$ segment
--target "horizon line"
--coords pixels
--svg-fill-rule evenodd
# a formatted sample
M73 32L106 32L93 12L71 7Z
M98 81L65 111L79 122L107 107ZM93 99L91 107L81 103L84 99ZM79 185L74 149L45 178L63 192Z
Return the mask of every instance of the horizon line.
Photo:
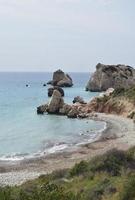
M0 71L0 73L52 73L55 71ZM88 71L81 72L83 71L64 71L62 72L71 73L92 73Z

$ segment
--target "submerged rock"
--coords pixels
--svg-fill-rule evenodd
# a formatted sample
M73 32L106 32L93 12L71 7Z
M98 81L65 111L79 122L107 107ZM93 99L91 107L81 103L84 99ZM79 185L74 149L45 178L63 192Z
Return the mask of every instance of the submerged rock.
M54 86L65 87L72 87L73 85L72 79L69 75L64 73L63 71L59 69L60 70L55 71L53 74L53 80L48 82L47 84L50 84Z
M91 77L86 87L86 90L89 91L98 92L105 91L109 88L115 88L113 89L122 88L128 88L134 85L135 85L135 69L129 66L125 65L106 65L98 63L96 67L96 71Z
M60 95L64 96L64 90L61 88L57 86L53 86L55 87L48 88L48 95L50 98L53 94L53 91L56 90L57 90L62 94Z

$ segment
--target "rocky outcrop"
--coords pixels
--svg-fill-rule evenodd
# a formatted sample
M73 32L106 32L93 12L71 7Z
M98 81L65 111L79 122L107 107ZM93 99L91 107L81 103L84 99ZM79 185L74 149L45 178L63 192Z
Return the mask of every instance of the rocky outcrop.
M37 114L44 114L46 112L52 114L59 114L59 110L63 107L64 103L64 101L61 94L58 90L53 90L53 94L49 103L44 105L42 105L38 107L37 108Z
M86 103L83 99L83 98L79 96L75 96L77 97L74 97L73 103L75 103L86 104Z
M86 90L89 91L98 92L105 91L109 88L113 88L115 89L119 88L123 88L123 87L127 89L128 88L134 85L135 85L135 69L129 66L125 65L104 65L99 63L96 67L96 71L91 77L86 87Z
M50 84L54 86L65 87L72 87L73 86L73 82L71 77L67 74L66 74L61 70L60 69L56 71L53 73L53 80L48 82L47 84Z
M70 118L77 118L77 117L79 113L78 108L73 106L71 110L68 112L67 117Z
M58 90L54 90L52 97L48 105L48 107L47 112L50 113L55 114L59 113L59 109L63 107L64 103L64 101L62 97L60 92Z
M58 90L61 94L63 97L64 95L64 91L61 87L55 86L54 87L48 88L48 97L50 97L54 94L53 93L54 90Z
M37 114L42 114L46 112L47 112L48 106L47 104L43 105L42 105L38 107L37 108Z
M67 104L64 104L62 108L60 108L59 113L59 114L63 115L67 115L70 111L72 108L72 106Z

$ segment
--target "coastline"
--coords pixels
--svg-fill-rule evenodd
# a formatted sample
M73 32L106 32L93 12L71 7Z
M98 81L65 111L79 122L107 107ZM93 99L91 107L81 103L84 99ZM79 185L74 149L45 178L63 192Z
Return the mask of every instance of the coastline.
M134 145L135 141L135 126L133 120L120 116L100 113L96 113L95 117L89 117L92 119L102 121L106 121L107 125L106 129L101 133L95 142L80 145L78 148L71 151L66 151L58 153L54 153L47 156L43 156L38 158L28 159L20 161L12 162L0 161L0 186L9 185L19 185L26 181L36 178L40 175L50 173L53 171L61 169L68 168L72 167L75 163L79 162L82 160L89 160L93 157L104 153L114 148L122 150L126 150L130 147Z

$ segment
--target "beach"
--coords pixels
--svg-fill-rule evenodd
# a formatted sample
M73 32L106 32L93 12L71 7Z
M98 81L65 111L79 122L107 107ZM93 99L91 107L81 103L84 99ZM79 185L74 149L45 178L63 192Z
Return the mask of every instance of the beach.
M27 159L20 161L0 161L0 186L11 185L20 185L26 181L34 179L43 174L47 174L53 172L53 171L67 168L71 168L74 164L79 162L82 160L89 160L93 157L104 153L110 150L115 148L121 150L126 150L130 147L134 145L135 141L135 126L133 120L120 116L100 113L96 113L94 116L89 118L99 121L103 121L106 122L107 126L105 130L99 135L95 142L83 144L74 149L66 151L62 151L58 153L54 153L49 155L31 159Z

